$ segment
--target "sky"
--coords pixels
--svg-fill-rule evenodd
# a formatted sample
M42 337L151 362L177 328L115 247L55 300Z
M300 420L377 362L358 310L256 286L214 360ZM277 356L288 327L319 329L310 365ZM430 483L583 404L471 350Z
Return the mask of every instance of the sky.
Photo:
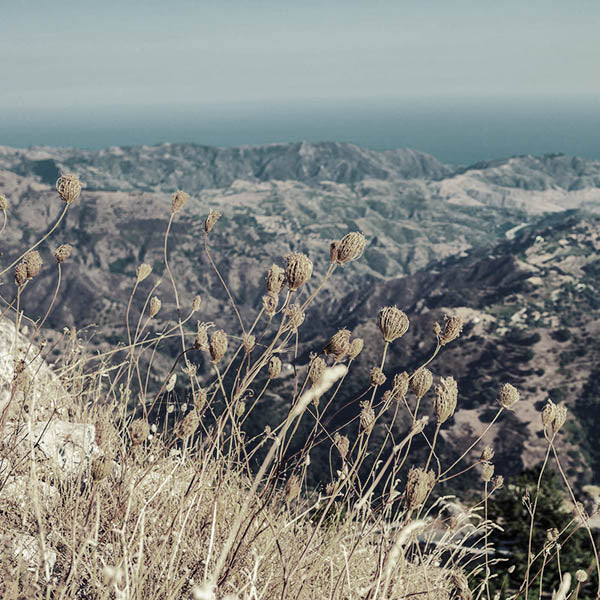
M146 120L146 126L172 112L184 120L187 113L225 121L260 113L263 120L276 111L347 110L383 110L392 106L442 105L448 107L477 102L516 102L585 103L588 108L600 101L600 2L596 0L492 0L277 0L221 0L213 2L198 0L93 0L0 0L0 127L12 141L17 127L39 128L41 138L48 122L66 123L69 116L80 124L97 118L96 130L101 130L110 114L112 124Z

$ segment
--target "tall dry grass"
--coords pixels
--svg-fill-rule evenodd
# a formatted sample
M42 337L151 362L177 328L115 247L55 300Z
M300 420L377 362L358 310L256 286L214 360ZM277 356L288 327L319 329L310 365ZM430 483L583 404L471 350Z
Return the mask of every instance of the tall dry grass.
M491 598L509 564L490 547L489 534L497 525L488 519L488 501L505 482L494 470L494 449L480 445L506 411L518 410L519 391L508 383L499 391L497 414L479 437L465 440L462 455L450 464L437 451L438 440L464 394L452 377L435 378L429 368L449 343L459 343L462 321L451 314L443 324L432 324L436 347L431 357L414 372L390 373L386 360L390 344L400 344L410 325L408 316L396 306L383 307L375 316L381 334L379 359L360 398L360 415L333 430L325 425L365 343L347 330L331 331L327 345L312 349L309 364L296 364L304 320L338 267L360 259L367 241L356 231L331 244L327 272L316 274L309 256L293 252L267 270L264 297L253 319L244 319L211 252L211 234L221 214L211 211L204 224L204 252L230 304L232 319L227 330L215 329L198 296L186 307L169 262L172 224L190 199L184 191L174 194L163 243L164 272L156 275L148 264L139 264L124 315L125 343L101 354L92 352L73 327L48 345L42 329L59 295L63 265L74 249L63 243L55 251L55 265L44 265L38 250L55 232L82 189L77 177L66 174L56 184L64 206L51 230L4 267L3 276L13 275L15 284L4 284L2 318L9 341L6 352L7 374L0 411L0 587L2 598L115 599L312 599ZM255 410L266 410L263 400L286 363L294 363L294 376L282 422L251 438L246 431ZM35 284L41 269L56 269L56 285L44 318L34 322L21 312L21 296ZM560 465L555 440L567 417L566 408L549 403L542 411L541 422L548 445L542 473L553 459L577 508L576 497ZM531 547L536 521L537 496L531 499L529 557L526 576L519 587L501 590L504 597L525 597L543 592L534 566L543 549ZM480 472L479 499L469 507L439 493L439 483ZM324 445L330 449L331 477L316 489L306 485L313 450ZM577 596L586 577L597 580L598 560L584 573L562 574L558 597ZM159 328L157 319L165 309L159 295L169 288L176 308L170 325ZM166 373L154 366L162 347L175 341L178 351ZM191 351L203 352L211 373L200 375ZM419 461L411 451L417 438L428 446L427 458ZM186 388L187 400L173 412L174 389ZM61 354L50 373L43 360L58 349ZM10 226L8 199L1 196L4 224ZM576 527L590 532L582 507ZM560 569L559 559L544 559L544 569ZM397 415L407 413L409 426L399 430Z

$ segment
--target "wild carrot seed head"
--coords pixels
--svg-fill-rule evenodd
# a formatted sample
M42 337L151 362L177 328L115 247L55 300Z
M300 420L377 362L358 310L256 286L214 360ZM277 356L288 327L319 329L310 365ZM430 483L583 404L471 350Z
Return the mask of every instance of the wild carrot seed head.
M204 228L207 234L211 232L215 225L222 215L220 211L211 211L208 215L205 221Z
M370 372L370 380L371 386L379 386L384 384L387 378L383 372L379 367L373 367Z
M27 278L30 279L38 275L40 272L43 265L43 262L39 253L36 249L27 253L22 261L25 263L27 270Z
M434 403L434 410L438 424L442 424L453 415L456 408L457 400L457 384L452 376L444 378L443 376L440 380L440 384L436 385L436 397Z
M277 265L273 264L269 270L267 274L267 291L275 294L279 294L283 285L285 281L285 270Z
M153 318L160 310L161 306L161 301L157 296L153 296L150 301L149 306L149 318Z
M150 275L152 268L148 263L142 263L137 267L136 272L136 280L138 284L140 283Z
M453 316L445 315L445 325L443 330L439 336L439 343L443 346L449 343L455 339L460 335L463 326L463 322L461 318L457 316Z
M304 253L293 252L283 257L286 263L285 273L288 286L291 291L294 291L298 289L310 279L313 269L313 263Z
M336 262L342 265L360 258L364 251L366 244L366 239L363 234L356 232L352 232L344 236L337 247L337 253Z
M222 330L216 330L212 335L210 339L209 348L210 354L213 362L216 363L220 361L224 356L227 350L228 343L228 339L226 333Z
M188 193L183 191L179 190L173 194L172 199L172 214L176 213L183 208L188 201L190 197Z
M418 399L424 397L431 387L433 383L433 377L431 371L426 368L419 368L413 375L409 384L411 389Z
M518 391L515 387L508 383L506 383L502 388L500 392L499 401L500 405L504 408L509 409L519 400L520 396Z
M59 264L63 262L68 259L71 255L73 249L71 245L67 244L61 244L56 250L54 254L55 258Z
M381 309L378 316L378 325L385 342L392 342L405 334L409 327L409 321L405 313L395 306L389 306Z
M350 360L354 360L362 351L364 347L364 340L361 338L356 338L351 341L349 349L348 354Z
M342 360L348 353L350 349L350 338L351 334L349 330L344 328L339 331L331 337L324 349L325 353L334 357L338 361Z
M282 364L280 358L276 356L273 356L270 361L268 371L269 379L273 379L279 376L281 370Z
M80 196L82 186L77 176L73 174L62 174L56 182L56 188L59 195L65 203L70 204Z

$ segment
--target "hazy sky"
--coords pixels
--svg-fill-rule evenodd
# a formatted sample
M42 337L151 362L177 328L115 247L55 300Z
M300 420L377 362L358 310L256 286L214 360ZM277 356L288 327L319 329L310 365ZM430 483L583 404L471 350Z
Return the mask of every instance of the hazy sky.
M146 107L315 101L449 97L600 96L600 0L339 0L251 0L223 0L212 2L197 0L75 0L0 0L0 109L48 111L75 107Z

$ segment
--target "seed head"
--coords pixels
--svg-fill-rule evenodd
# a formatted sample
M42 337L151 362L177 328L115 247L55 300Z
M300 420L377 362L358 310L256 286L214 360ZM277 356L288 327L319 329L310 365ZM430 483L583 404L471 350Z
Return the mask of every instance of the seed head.
M324 349L325 354L333 356L337 362L341 360L348 354L350 348L350 338L351 334L349 330L345 329L341 329L331 337Z
M192 312L196 312L200 309L201 303L201 297L200 295L196 295L194 298L192 306Z
M282 365L281 361L278 356L273 356L269 363L269 379L273 379L279 376L281 369Z
M582 569L578 569L575 574L575 576L576 580L580 583L584 583L588 578L586 571Z
M350 360L354 360L362 351L364 346L364 340L361 338L355 338L350 344L348 354Z
M488 482L491 480L494 474L494 466L493 464L489 462L485 462L482 466L482 477L483 481Z
M209 325L206 323L202 323L198 321L197 326L197 332L195 337L194 346L193 344L194 349L205 351L209 349L208 331Z
M206 234L210 233L219 219L223 215L218 211L211 211L208 215L205 221L204 227Z
M206 403L207 399L207 391L203 388L199 388L197 392L194 397L194 406L195 410L199 413L202 409Z
M372 430L375 420L375 413L370 403L366 402L361 402L360 425L361 429L368 433Z
M38 251L34 250L27 253L22 261L25 263L27 270L27 278L31 279L39 274L41 270L43 263L40 255Z
M456 408L457 400L457 384L453 377L440 378L440 383L436 387L436 397L434 403L434 410L438 424L444 423L447 419L453 415Z
M210 339L209 348L211 356L213 362L217 363L221 360L227 351L228 341L226 333L222 330L216 330L212 335Z
M188 201L190 197L188 193L183 191L179 190L173 194L172 199L172 214L176 213L183 208Z
M137 279L138 284L148 277L152 270L152 268L148 263L143 263L138 266L136 271Z
M405 313L395 306L381 308L378 318L378 325L383 337L386 342L391 342L405 334L409 327L409 321Z
M414 373L409 384L411 389L418 399L421 399L430 389L433 383L433 377L431 372L426 368L421 368Z
M59 264L63 262L68 259L71 255L73 249L71 245L67 244L61 244L56 250L54 254L55 258Z
M435 476L433 471L426 471L419 467L412 467L408 474L405 492L406 501L409 509L415 509L422 505L425 501L435 482Z
M454 587L456 592L456 596L458 600L472 600L473 595L469 587L467 578L462 571L454 571L452 574L452 583Z
M0 194L0 210L4 212L6 212L8 208L8 201L5 195L4 194Z
M106 455L102 455L92 460L90 470L91 476L94 481L100 481L108 476L112 470L113 466L112 460Z
M27 267L24 261L20 261L15 267L14 272L14 279L17 286L20 287L28 280L27 273Z
M170 377L167 383L165 388L167 392L172 392L175 386L177 380L177 376L174 372Z
M337 253L336 262L339 264L344 264L356 260L362 256L366 245L366 240L363 234L356 232L351 232L342 238L337 249Z
M284 269L274 264L273 264L269 270L267 274L267 290L272 293L279 294L284 283L286 275Z
M379 386L384 384L386 380L386 376L381 369L377 367L373 367L370 372L370 378L371 386Z
M411 426L410 432L414 435L421 433L429 422L429 416L426 415L422 417L414 421L414 422Z
M185 440L194 434L198 427L200 422L200 417L198 412L194 409L189 412L182 421L178 422L175 433L178 438Z
M447 344L455 339L460 335L463 326L463 322L461 318L457 316L453 316L445 315L445 325L443 331L439 337L439 341L442 346Z
M295 304L291 304L285 311L288 318L288 324L292 331L296 331L300 327L304 321L306 315L302 311L299 305Z
M285 273L288 286L291 291L295 291L310 279L313 269L313 263L305 254L294 252L284 256L286 266Z
M161 300L157 297L155 296L151 298L149 305L149 317L152 318L158 313L161 307Z
M148 437L150 432L150 429L147 421L143 419L137 419L132 422L129 428L129 433L132 445L132 446L136 446L143 443Z
M481 454L480 460L486 462L488 462L492 460L495 454L494 449L489 446L485 446Z
M308 373L308 377L310 382L313 387L319 384L322 378L326 365L325 361L320 357L316 356L311 362Z
M256 337L253 335L248 333L244 333L242 337L242 343L246 352L246 353L250 353L253 349L255 347L256 341Z
M499 401L500 405L504 408L509 409L519 400L520 396L518 391L515 387L508 383L506 383L502 388L500 392Z
M396 400L400 400L401 398L405 397L408 391L409 383L409 374L405 371L395 375L394 380L392 391L393 396Z
M341 456L342 460L344 460L348 453L350 445L349 439L345 436L343 436L338 433L336 433L334 437L334 443L339 452Z
M270 317L274 316L277 308L278 302L278 295L272 292L270 292L262 298L263 304L263 308L266 314Z
M494 490L502 488L504 485L504 477L501 475L496 475L492 480L492 489Z
M564 405L557 405L555 408L555 414L554 418L552 422L552 429L553 433L557 433L565 423L567 416L567 407Z
M560 535L559 530L556 528L549 528L547 531L547 539L550 543L554 543L559 539Z
M65 203L70 204L80 196L82 186L77 176L73 174L64 174L56 181L56 188L59 195Z
M297 475L293 473L288 480L285 487L285 500L288 504L292 501L299 496L301 489L300 481Z
M330 263L333 264L337 263L338 257L338 249L340 244L340 240L335 240L331 242L330 247Z
M548 400L541 413L542 422L544 427L548 426L554 419L556 412L556 405L551 401L553 400Z

